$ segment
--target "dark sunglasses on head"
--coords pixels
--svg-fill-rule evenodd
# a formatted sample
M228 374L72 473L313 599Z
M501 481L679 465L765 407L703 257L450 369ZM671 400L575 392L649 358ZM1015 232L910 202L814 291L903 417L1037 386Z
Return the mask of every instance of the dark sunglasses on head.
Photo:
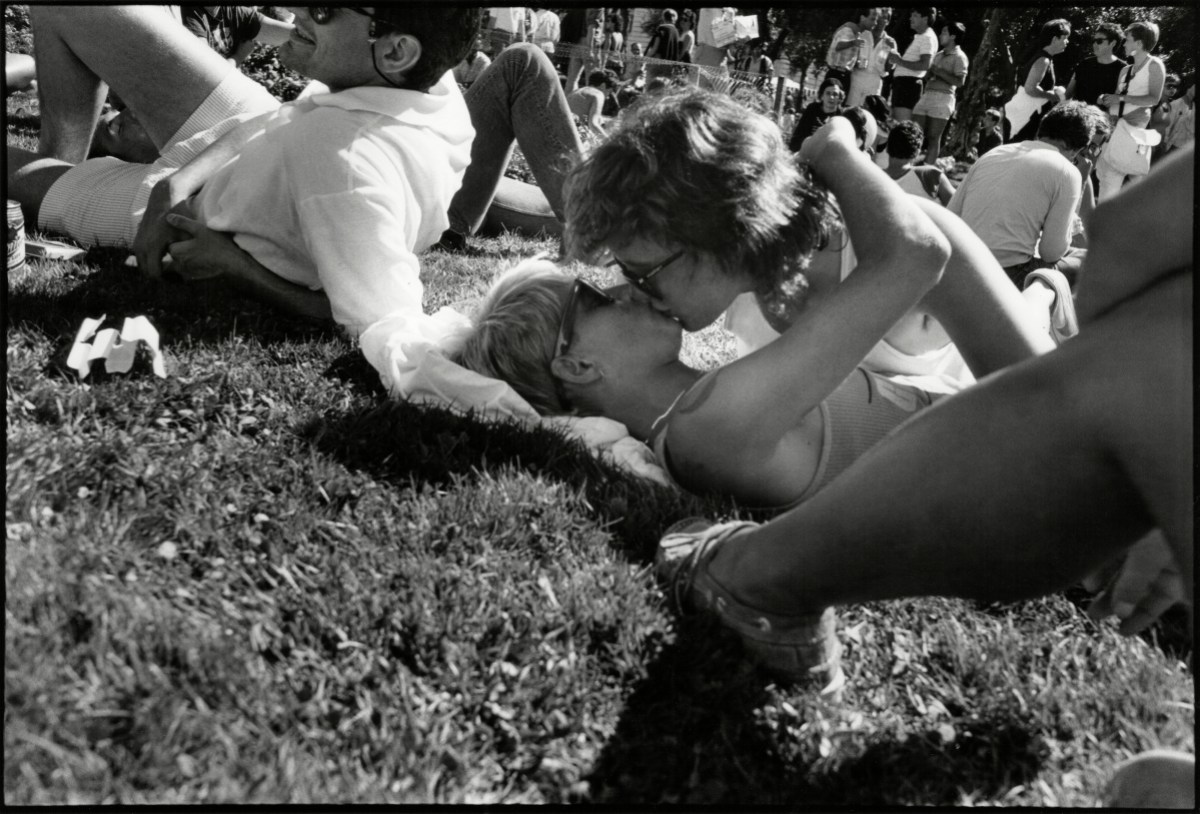
M685 252L681 249L647 271L641 274L632 271L619 261L615 259L608 264L609 267L617 267L628 282L641 292L654 299L662 299L661 293L648 281L682 256Z
M308 12L315 23L323 25L329 22L336 14L340 10L348 11L368 17L372 22L369 35L375 37L377 27L383 27L394 30L394 25L388 21L382 20L373 13L362 7L309 7Z
M612 304L616 301L604 292L582 279L575 279L562 314L554 348L554 359L566 353L574 336L575 324L580 308L590 311L603 306ZM552 374L557 397L564 408L571 408L561 380Z

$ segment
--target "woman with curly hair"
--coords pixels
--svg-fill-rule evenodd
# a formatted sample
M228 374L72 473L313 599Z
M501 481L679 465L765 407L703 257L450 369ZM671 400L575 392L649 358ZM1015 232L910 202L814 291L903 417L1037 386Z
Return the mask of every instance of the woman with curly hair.
M1024 303L986 249L961 221L904 193L858 149L851 123L838 117L808 140L798 156L813 172L810 178L787 150L774 123L717 94L686 87L634 108L627 121L570 174L567 184L567 245L575 257L612 260L630 284L615 298L552 268L525 265L500 280L483 305L458 361L470 369L507 381L539 412L602 415L621 422L654 447L665 469L688 491L726 493L751 506L788 506L806 498L893 427L935 399L936 394L858 367L875 343L918 301L944 321L977 373L987 373L1050 348L1049 338L1038 333ZM793 323L781 338L749 356L706 374L679 361L681 329L697 330L713 323L739 294L754 291L778 324ZM860 247L857 269L842 283L809 288L803 269L840 220L829 192L837 196L848 233Z

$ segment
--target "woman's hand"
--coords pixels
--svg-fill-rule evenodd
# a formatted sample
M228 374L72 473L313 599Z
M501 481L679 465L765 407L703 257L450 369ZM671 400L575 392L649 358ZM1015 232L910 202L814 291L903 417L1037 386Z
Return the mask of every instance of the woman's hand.
M182 238L170 244L169 249L173 262L169 268L185 280L196 281L235 274L246 253L238 247L229 234L210 229L192 217L192 213L185 208L182 212L174 211L165 218L167 222Z

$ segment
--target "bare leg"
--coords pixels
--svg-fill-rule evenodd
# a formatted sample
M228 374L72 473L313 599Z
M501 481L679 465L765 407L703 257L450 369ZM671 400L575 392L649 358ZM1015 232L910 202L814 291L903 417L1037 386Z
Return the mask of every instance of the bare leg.
M940 143L948 120L929 117L924 117L922 125L925 135L926 152L925 163L934 165L940 155Z
M61 176L75 165L61 160L36 154L20 148L9 146L6 152L6 160L8 188L8 196L21 204L26 224L37 225L42 201L50 188Z
M230 71L235 69L175 21L165 6L78 6L64 7L32 5L30 11L36 39L42 126L38 152L75 163L86 158L108 85L133 109L157 147L162 147Z
M1191 270L1174 274L1126 302L1059 349L992 378L917 415L805 504L719 548L708 569L713 578L750 606L772 613L794 615L831 605L915 595L958 595L993 600L1039 595L1076 582L1156 526L1161 528L1186 574L1192 569L1192 279Z

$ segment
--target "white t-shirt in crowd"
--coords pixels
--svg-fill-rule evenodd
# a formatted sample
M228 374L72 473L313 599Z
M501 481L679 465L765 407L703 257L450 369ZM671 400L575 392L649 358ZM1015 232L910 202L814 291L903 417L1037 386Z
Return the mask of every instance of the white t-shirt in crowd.
M915 61L925 54L931 57L939 50L937 37L930 26L923 32L915 35L902 56L904 61ZM926 70L918 71L906 68L901 65L896 65L893 75L895 77L913 77L920 78L927 74Z

